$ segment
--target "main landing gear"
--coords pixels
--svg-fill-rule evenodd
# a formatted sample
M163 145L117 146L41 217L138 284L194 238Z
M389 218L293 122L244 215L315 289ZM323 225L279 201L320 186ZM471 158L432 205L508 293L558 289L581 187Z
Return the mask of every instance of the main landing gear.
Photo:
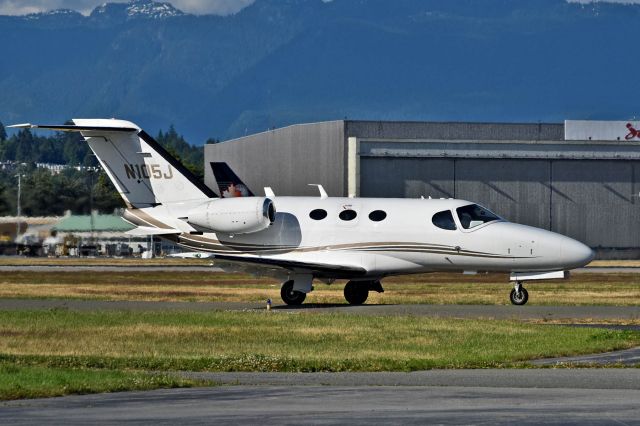
M288 280L282 284L281 291L281 297L284 302L288 305L301 305L304 301L306 297L306 293L294 290L294 280Z
M526 289L522 285L522 281L515 281L514 287L511 291L510 296L511 304L520 306L526 304L528 300L528 293Z
M350 281L345 285L344 292L344 296L348 303L352 305L361 305L365 303L368 297L370 291L375 291L379 293L385 292L379 280L375 280L373 281Z
M379 280L371 280L369 281L350 281L345 285L344 292L344 296L348 303L352 305L360 305L365 303L368 297L370 291L375 291L379 293L385 292ZM281 287L281 299L288 305L301 305L304 301L306 297L306 292L295 290L295 280L288 280L283 283ZM314 288L310 285L305 289L310 292Z

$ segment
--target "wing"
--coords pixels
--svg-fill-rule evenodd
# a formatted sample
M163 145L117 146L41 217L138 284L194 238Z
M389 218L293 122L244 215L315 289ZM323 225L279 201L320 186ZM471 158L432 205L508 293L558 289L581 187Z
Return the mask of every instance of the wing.
M148 236L177 235L181 233L182 231L175 229L168 229L149 227L139 226L131 230L125 232L125 234L135 236Z
M280 271L312 273L317 277L335 277L346 278L363 276L368 272L365 268L358 266L308 262L280 259L251 256L222 255L203 252L193 252L181 254L173 255L173 257L192 258L208 258L213 260L215 265L219 266L223 269L252 273L248 269L254 270L259 267L262 270L280 270ZM225 264L230 266L226 269Z

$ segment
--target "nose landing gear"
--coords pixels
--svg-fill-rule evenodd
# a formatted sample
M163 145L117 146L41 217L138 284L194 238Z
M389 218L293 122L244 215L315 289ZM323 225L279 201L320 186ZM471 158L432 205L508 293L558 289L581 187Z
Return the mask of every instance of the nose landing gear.
M528 293L526 289L522 285L522 281L515 281L514 287L511 291L510 296L511 304L520 306L526 304L528 300Z

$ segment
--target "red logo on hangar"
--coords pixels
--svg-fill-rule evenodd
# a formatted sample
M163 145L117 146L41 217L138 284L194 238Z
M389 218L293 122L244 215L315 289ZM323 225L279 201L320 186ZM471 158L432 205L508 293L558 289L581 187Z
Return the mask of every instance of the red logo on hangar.
M627 123L626 126L629 131L629 132L625 137L626 140L631 140L636 138L640 138L640 131L635 129L632 123Z

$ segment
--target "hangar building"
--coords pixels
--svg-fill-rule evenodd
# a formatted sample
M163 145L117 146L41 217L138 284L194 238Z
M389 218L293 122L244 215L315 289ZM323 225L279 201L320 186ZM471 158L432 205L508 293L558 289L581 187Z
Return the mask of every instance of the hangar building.
M205 183L215 189L216 183L209 162L225 161L256 194L261 194L264 186L271 186L277 195L318 195L318 190L307 184L322 184L330 196L393 197L451 197L470 200L482 204L508 220L556 231L584 242L597 251L599 258L640 258L640 135L634 123L620 122L568 121L562 124L509 124L487 123L395 122L341 120L289 126L205 147Z

